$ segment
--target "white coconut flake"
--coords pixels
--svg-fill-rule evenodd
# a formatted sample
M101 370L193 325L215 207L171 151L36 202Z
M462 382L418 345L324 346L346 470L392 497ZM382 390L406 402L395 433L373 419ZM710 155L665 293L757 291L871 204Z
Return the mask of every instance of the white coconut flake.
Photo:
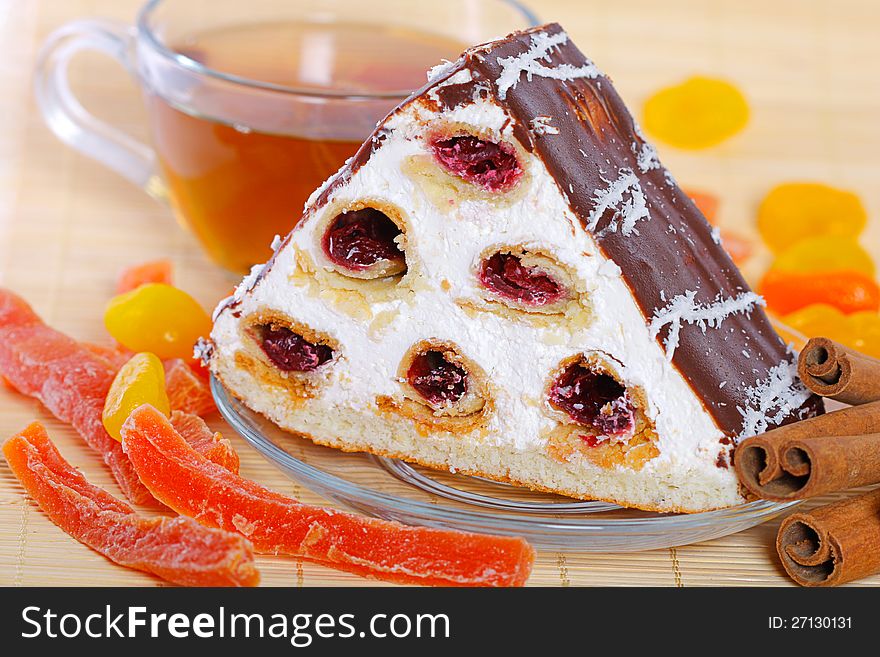
M280 235L276 234L273 238L270 247L273 251L276 251L281 244L282 243L282 239Z
M193 358L201 362L203 365L208 366L210 360L213 354L214 348L213 342L203 337L200 337L195 344L193 348Z
M769 370L767 379L757 381L755 385L746 389L746 407L737 407L743 418L743 425L738 440L763 433L772 425L777 425L794 412L810 397L810 393L798 378L796 360L793 358L783 361Z
M714 227L711 231L711 236L714 243L720 245L721 243L721 233L720 228Z
M435 65L427 71L427 78L428 82L433 82L436 80L440 79L450 72L451 72L457 62L455 62L443 59L440 64Z
M642 189L638 178L630 168L625 168L620 170L618 179L610 183L607 188L596 191L592 199L594 206L587 220L587 227L591 232L595 230L600 220L607 210L614 209L614 214L609 223L602 231L600 237L607 233L620 231L622 235L639 234L635 226L638 221L650 218L645 195Z
M233 294L233 297L236 302L240 302L246 293L253 289L260 277L266 265L261 263L252 266L250 273L245 276L240 283Z
M552 118L549 116L537 116L529 122L530 127L533 132L538 135L555 135L560 133L559 128L551 125Z
M496 59L502 70L496 81L499 99L504 100L508 91L518 85L522 73L526 73L526 81L531 81L534 76L566 81L581 78L597 78L602 75L596 66L588 60L583 66L577 67L570 64L562 64L552 67L542 64L539 60L543 59L549 62L551 54L561 45L568 42L568 35L564 31L551 35L544 31L532 35L530 48L524 53L517 56Z
M231 295L220 300L215 308L212 313L212 321L216 322L220 314L224 310L233 303L233 298Z
M652 336L656 337L665 326L669 326L668 334L664 341L667 359L671 361L679 342L679 334L683 323L698 325L705 334L708 327L717 329L728 316L738 313L750 314L756 305L764 306L766 303L760 295L750 291L731 298L725 298L720 295L716 300L706 304L701 304L695 301L697 290L691 290L675 297L663 308L656 310L649 326Z
M639 142L632 143L632 151L636 154L638 167L642 173L646 173L650 170L660 168L661 164L656 149L645 137L638 122L633 119L633 127L635 134L639 137Z

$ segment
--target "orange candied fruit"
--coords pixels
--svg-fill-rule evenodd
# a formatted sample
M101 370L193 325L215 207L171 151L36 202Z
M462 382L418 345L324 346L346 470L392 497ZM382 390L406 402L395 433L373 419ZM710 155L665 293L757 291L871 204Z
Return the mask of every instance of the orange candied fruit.
M826 304L813 304L782 317L784 324L808 337L827 337L873 357L880 358L880 313L869 311L864 311L846 315L836 308Z
M102 421L107 432L117 441L121 441L121 427L133 410L144 404L151 404L166 416L170 415L170 404L165 388L165 373L162 363L153 353L137 353L117 373L107 394L102 417Z
M848 318L850 327L854 336L854 340L851 346L857 350L874 357L880 359L880 314L873 312L859 312L851 314Z
M851 271L821 272L788 272L772 269L766 273L760 284L760 292L765 297L769 309L779 314L786 315L811 304L826 304L834 307L846 314L864 311L877 312L880 307L880 289L875 281L861 272Z
M121 566L151 573L168 581L186 586L257 586L260 575L254 564L252 544L236 533L207 528L186 517L145 517L138 514L128 505L87 481L83 475L66 461L51 441L42 425L34 422L22 432L8 439L2 446L2 452L13 474L54 524L72 537Z
M196 373L188 362L181 359L172 359L165 362L165 385L171 408L177 410L200 416L205 416L217 410L210 389L208 381Z
M407 525L304 504L237 475L197 453L162 414L146 405L135 410L123 426L123 444L144 484L175 511L208 526L239 532L252 542L257 552L296 556L364 576L399 583L456 586L522 586L530 574L535 552L523 539Z
M670 145L685 149L699 149L715 146L741 131L749 120L749 106L742 92L734 85L726 81L709 77L695 76L675 85L663 88L648 98L643 107L644 126L656 138Z
M754 251L754 245L751 240L734 232L723 229L720 232L721 244L736 265L744 264L752 255Z
M105 311L105 325L110 334L121 344L132 351L141 352L151 352L161 359L178 358L191 359L193 346L198 338L210 334L212 320L198 302L185 292L175 287L160 283L149 283L111 299Z
M128 292L148 283L161 283L171 285L173 276L173 267L171 261L166 259L145 262L126 268L120 274L117 280L116 293L120 294Z
M710 224L714 224L718 216L719 200L717 196L707 191L692 188L688 188L683 190L687 196L691 199Z
M806 238L832 235L836 236L857 237L867 224L867 214L861 200L855 193L820 183L806 182L791 182L781 184L773 188L762 201L758 213L758 228L763 239L772 251L778 252Z
M772 264L772 269L789 272L812 272L853 271L860 272L871 278L875 276L875 266L871 257L853 236L825 235L802 240L780 252Z
M70 423L90 447L101 455L126 497L137 504L152 505L158 504L139 480L120 444L108 435L101 421L101 410L118 367L66 335L46 325L22 298L10 291L0 288L0 373L8 379L18 392L38 399L61 421Z
M799 332L808 338L817 337L826 337L843 344L851 344L854 338L849 325L847 316L836 307L823 303L817 303L808 305L800 309L783 316L782 321L785 325Z

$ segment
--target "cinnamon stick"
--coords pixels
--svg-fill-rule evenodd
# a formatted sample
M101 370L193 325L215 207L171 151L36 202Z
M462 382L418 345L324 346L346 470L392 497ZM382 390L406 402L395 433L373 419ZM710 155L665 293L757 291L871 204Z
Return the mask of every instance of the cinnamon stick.
M734 466L740 481L746 489L760 498L778 501L789 501L880 482L880 401L847 408L777 428L763 434L743 440L735 449Z
M794 581L803 586L834 586L880 572L880 488L867 493L807 512L792 514L781 523L777 536L776 548L786 572Z
M798 364L798 373L805 386L816 394L849 404L857 405L880 400L880 360L850 349L827 338L821 337L810 339L800 354Z

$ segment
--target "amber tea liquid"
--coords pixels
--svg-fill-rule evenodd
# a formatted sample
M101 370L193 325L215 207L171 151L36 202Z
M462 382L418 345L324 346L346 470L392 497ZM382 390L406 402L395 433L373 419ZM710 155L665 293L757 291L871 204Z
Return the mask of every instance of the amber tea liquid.
M157 95L148 98L153 138L170 199L181 221L198 237L215 263L239 273L268 258L272 236L286 234L298 220L307 197L351 156L369 134L371 125L396 104L395 98L382 101L380 114L353 123L352 112L359 112L358 105L339 100L323 105L320 97L304 103L301 96L271 92L227 96L212 89L191 89L192 106L173 105ZM193 35L176 49L213 70L253 80L318 92L368 93L414 89L424 84L426 70L444 58L453 59L464 47L459 41L416 31L354 24L274 23L215 30ZM253 116L255 120L243 123L221 118L232 114ZM368 111L377 112L376 100Z

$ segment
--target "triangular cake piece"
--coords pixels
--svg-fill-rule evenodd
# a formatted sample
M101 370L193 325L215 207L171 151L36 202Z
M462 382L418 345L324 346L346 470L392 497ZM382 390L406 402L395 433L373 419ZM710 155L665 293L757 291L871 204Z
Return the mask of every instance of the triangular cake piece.
M799 384L793 359L710 226L660 163L606 76L581 54L558 25L551 24L470 49L458 61L433 68L427 85L393 111L352 159L308 200L304 217L265 266L259 266L218 309L211 344L203 345L212 371L234 396L285 429L324 445L369 452L585 499L600 499L645 509L694 512L743 502L729 458L736 439L821 412L821 403Z

